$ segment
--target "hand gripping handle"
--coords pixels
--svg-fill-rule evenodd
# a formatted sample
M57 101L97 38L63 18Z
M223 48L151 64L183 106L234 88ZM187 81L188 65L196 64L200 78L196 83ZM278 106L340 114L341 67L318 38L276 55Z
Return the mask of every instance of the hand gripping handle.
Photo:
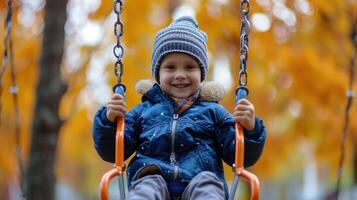
M250 199L253 200L259 200L259 187L260 189L259 182L257 176L250 172L244 169L244 140L243 127L238 123L236 123L235 126L236 135L235 140L236 141L235 146L235 163L233 169L235 173L235 176L233 185L232 190L230 193L229 199L234 199L234 197L238 184L239 176L240 176L246 180L247 180L250 186ZM237 88L236 93L236 104L241 98L246 98L249 92L247 88L243 86L241 86Z
M117 176L119 177L119 183L120 199L123 200L125 199L124 181L123 176L125 170L124 153L124 124L125 126L124 118L120 117L122 118L117 118L116 134L115 149L115 161L114 168L110 170L104 174L101 180L100 187L100 199L103 200L107 200L109 199L108 194L108 189L111 179ZM125 85L121 84L117 84L113 89L115 93L122 95L125 99L125 89L126 91Z
M125 164L124 163L124 127L125 123L124 122L124 118L117 118L116 135L115 155L115 167L118 168L124 168ZM113 89L116 94L119 94L125 98L125 91L126 89L124 85L122 84L116 84Z
M235 137L236 144L235 142L235 164L234 166L236 170L234 171L237 171L237 169L244 168L243 163L244 165L244 140L243 127L238 123L236 123L235 126L235 133L236 131ZM238 103L240 99L245 98L246 98L248 94L248 90L246 87L242 86L241 86L236 89L236 103Z

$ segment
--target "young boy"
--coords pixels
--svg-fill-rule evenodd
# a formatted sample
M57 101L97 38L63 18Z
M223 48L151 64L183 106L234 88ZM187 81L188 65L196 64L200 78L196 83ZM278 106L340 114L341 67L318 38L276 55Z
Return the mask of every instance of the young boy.
M235 122L239 122L244 127L245 141L245 159L243 164L247 167L253 165L261 155L266 137L266 130L261 119L255 116L253 105L246 99L240 100L235 108L233 116L216 102L222 98L223 88L211 83L211 85L202 83L207 73L207 57L206 34L199 29L197 23L193 18L185 16L176 20L170 25L159 32L155 39L152 57L152 73L157 83L145 88L137 85L137 89L143 93L142 102L127 113L125 104L122 96L114 94L106 107L101 108L95 116L93 134L96 150L103 160L115 162L115 118L120 117L125 117L125 159L136 153L129 164L127 171L129 186L129 191L127 199L196 199L215 200L227 198L227 186L224 178L222 160L231 166L234 162L235 146Z

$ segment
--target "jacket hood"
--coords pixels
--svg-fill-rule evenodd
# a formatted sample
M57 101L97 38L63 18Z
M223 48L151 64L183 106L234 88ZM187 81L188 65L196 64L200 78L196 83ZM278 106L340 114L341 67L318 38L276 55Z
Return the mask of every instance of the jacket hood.
M224 87L220 83L212 81L203 81L200 85L200 95L199 99L203 101L208 101L217 102L223 99L224 95L225 95L225 91ZM150 80L144 79L146 80L142 80L138 81L135 87L135 90L142 95L144 95L157 83L151 80Z

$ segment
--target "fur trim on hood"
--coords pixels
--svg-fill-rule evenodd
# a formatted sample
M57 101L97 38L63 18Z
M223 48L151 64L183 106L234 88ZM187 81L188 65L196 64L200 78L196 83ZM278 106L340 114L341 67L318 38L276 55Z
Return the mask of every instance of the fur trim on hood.
M225 95L225 91L224 87L220 83L212 81L203 81L200 85L200 100L217 102L223 99L224 95ZM145 79L146 80L142 80L138 81L135 87L135 90L139 93L143 95L156 83L154 81Z

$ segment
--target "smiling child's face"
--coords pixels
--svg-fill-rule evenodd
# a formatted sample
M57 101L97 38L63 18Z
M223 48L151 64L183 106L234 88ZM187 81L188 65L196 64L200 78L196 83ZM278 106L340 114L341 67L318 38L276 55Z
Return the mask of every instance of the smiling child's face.
M186 98L198 91L201 79L201 71L200 67L198 63L194 58L187 54L183 53L171 53L164 57L160 65L159 70L159 76L161 88L172 97L181 98Z

